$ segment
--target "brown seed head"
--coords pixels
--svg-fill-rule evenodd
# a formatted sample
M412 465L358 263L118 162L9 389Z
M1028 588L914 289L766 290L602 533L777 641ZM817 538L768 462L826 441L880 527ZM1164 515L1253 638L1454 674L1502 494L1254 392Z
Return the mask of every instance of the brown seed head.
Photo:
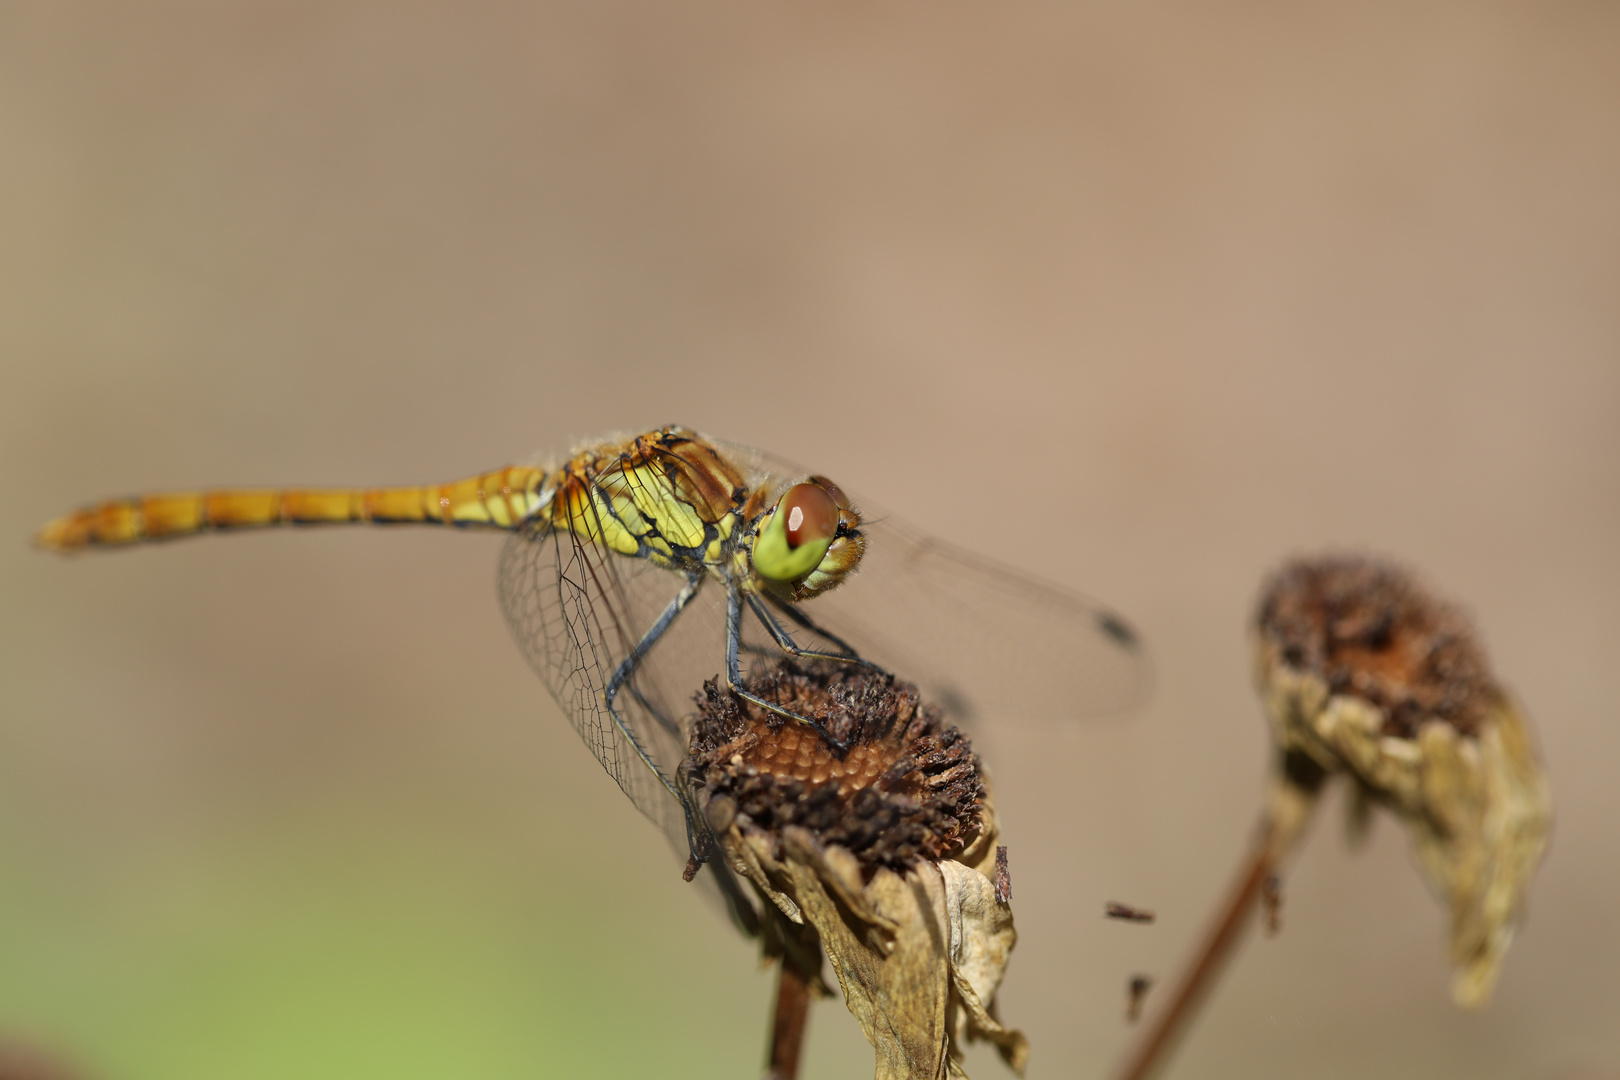
M919 860L937 861L957 854L979 834L984 788L971 746L957 729L943 725L938 709L921 705L915 687L869 671L840 664L788 662L749 679L747 690L822 724L849 747L838 754L813 729L752 704L711 679L697 699L699 713L692 730L692 780L710 815L739 816L753 828L775 833L792 825L807 829L821 842L851 850L868 873L880 865L899 870Z
M1428 595L1412 578L1389 565L1356 555L1293 561L1271 579L1258 608L1257 627L1268 659L1321 678L1331 694L1354 694L1380 709L1384 715L1382 734L1412 739L1425 719L1442 719L1463 735L1475 734L1498 694L1483 653L1465 618L1454 608Z
M700 695L682 775L712 834L713 849L729 872L746 881L761 901L761 936L769 957L773 941L806 938L818 943L844 992L844 1001L875 1048L878 1076L922 1080L961 1075L962 1045L980 1038L994 1043L1006 1062L1020 1072L1027 1055L1027 1040L996 1017L995 997L1016 939L1005 856L979 761L958 730L943 725L938 709L921 704L914 687L870 670L829 662L800 663L784 659L760 666L745 684L749 692L820 724L846 749L834 750L809 726L753 704L712 679Z

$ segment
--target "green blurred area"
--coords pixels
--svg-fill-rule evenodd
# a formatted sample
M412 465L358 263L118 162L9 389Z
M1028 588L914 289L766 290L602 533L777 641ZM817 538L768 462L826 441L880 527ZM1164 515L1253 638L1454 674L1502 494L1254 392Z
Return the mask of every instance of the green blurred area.
M299 821L162 848L112 853L91 867L49 851L26 851L13 832L0 845L5 884L0 891L0 1010L7 1034L44 1047L70 1049L89 1075L130 1078L637 1075L655 1058L666 1076L747 1075L758 1063L769 982L744 944L711 932L719 921L703 910L656 912L634 895L632 875L604 874L601 864L550 869L473 849L429 822L399 817L388 830L358 827L338 808L311 806ZM713 1013L714 1030L693 1031L689 996L696 993Z

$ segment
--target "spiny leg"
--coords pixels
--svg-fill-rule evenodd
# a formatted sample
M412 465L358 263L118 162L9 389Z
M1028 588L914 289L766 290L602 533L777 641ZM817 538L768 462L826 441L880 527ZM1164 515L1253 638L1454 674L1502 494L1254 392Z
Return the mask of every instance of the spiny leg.
M648 653L696 594L704 579L701 572L689 573L686 583L651 627L625 657L612 676L603 694L604 704L615 725L628 741L638 756L665 787L685 808L687 804L676 787L651 758L614 705L615 698ZM688 810L687 828L690 842L694 839Z
M747 599L751 609L778 646L784 651L798 658L824 659L860 665L880 674L888 674L884 669L860 656L857 651L841 638L821 627L792 605L773 601L774 605L800 627L818 635L845 651L838 653L804 649L795 644L786 630L776 620L757 594L750 593Z
M762 708L809 727L840 753L848 751L848 744L835 738L824 726L812 718L801 715L767 700L743 687L739 661L739 645L741 630L741 599L739 589L735 582L728 582L726 629L727 635L727 674L730 687L735 694Z

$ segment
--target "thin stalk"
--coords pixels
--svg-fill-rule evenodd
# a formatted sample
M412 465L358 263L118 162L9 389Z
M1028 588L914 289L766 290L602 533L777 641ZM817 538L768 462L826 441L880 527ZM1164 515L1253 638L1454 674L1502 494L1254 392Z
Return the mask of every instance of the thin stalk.
M1303 784L1287 776L1273 788L1268 807L1230 891L1209 931L1168 1002L1144 1031L1114 1074L1116 1080L1148 1080L1159 1072L1190 1025L1248 925L1248 916L1257 906L1279 864L1301 834L1315 804L1321 778Z
M776 1005L773 1017L767 1080L796 1080L811 1000L811 979L798 969L789 956L784 956L779 967Z
M1177 987L1169 1003L1147 1028L1115 1076L1119 1080L1148 1080L1164 1063L1185 1028L1197 1013L1210 986L1246 928L1246 916L1255 905L1274 865L1267 845L1257 843L1246 857L1244 867L1224 905L1221 915L1195 956L1193 963Z

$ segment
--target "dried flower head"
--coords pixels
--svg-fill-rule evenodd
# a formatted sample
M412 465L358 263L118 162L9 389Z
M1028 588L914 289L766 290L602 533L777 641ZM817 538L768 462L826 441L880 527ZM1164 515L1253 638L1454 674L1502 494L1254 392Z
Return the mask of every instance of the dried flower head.
M1256 614L1257 679L1281 754L1273 788L1273 818L1301 823L1327 775L1346 773L1357 785L1357 806L1378 802L1391 808L1409 828L1422 867L1434 888L1450 905L1454 1000L1472 1009L1487 1003L1551 824L1550 791L1526 719L1495 679L1468 622L1456 609L1433 598L1401 570L1366 557L1328 557L1292 562L1271 580ZM1291 840L1298 829L1280 828Z
M750 883L764 902L767 944L813 932L843 988L845 1001L875 1048L879 1079L959 1077L962 1041L988 1038L1016 1070L1027 1056L1026 1039L994 1018L994 998L1016 937L1009 904L997 895L997 828L980 763L965 738L920 701L914 687L850 665L780 661L751 676L747 690L817 722L849 749L838 754L815 732L750 703L713 680L700 696L685 775L727 866ZM1007 883L1004 854L1000 880Z

